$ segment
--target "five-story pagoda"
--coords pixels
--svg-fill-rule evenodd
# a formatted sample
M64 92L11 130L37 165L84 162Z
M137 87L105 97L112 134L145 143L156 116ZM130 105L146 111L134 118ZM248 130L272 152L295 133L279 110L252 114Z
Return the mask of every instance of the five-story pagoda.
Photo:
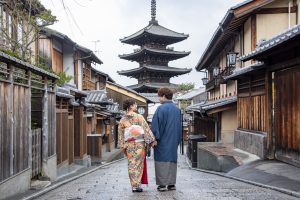
M120 40L123 43L140 46L141 48L135 49L133 53L120 55L119 58L131 61L135 61L139 63L139 67L134 69L118 71L118 74L138 79L138 84L129 86L128 87L140 93L156 93L160 87L169 87L176 88L178 85L170 83L170 78L172 77L189 73L192 69L171 67L167 66L169 62L186 56L190 54L190 52L182 52L176 51L171 47L166 46L188 39L188 35L176 32L159 25L156 19L156 0L151 0L151 20L148 26L129 36Z

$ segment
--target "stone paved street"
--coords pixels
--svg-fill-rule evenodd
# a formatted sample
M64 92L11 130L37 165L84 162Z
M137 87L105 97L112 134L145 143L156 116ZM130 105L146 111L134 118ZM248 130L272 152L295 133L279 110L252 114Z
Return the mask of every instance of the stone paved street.
M98 199L102 200L119 199L137 200L140 199L176 199L180 200L185 199L199 199L203 200L210 199L226 199L231 200L240 199L277 200L283 200L297 199L297 198L290 196L271 190L255 186L216 175L204 173L190 169L185 161L185 157L180 156L178 168L177 185L177 190L160 193L156 189L154 174L154 164L153 159L148 159L148 166L149 186L144 186L144 193L133 193L132 194L127 172L127 160L123 160L110 165L96 171L66 184L39 197L38 199L72 200L79 199L95 200Z

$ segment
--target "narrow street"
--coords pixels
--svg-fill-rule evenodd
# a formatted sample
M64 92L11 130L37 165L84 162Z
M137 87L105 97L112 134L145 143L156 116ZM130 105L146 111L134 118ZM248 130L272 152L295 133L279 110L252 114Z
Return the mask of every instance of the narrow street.
M230 200L241 199L251 199L268 200L283 199L288 200L297 198L293 197L271 190L255 186L216 175L204 173L189 169L184 156L180 156L178 165L177 184L177 191L158 192L156 189L154 173L154 163L152 158L148 160L148 173L150 185L144 187L144 193L133 193L132 194L127 172L127 160L123 160L119 162L114 163L96 171L66 184L39 197L38 199L68 200L83 199L87 200L98 199L104 200L109 199L126 199L130 200L139 199L199 199L203 200L208 199L226 199Z

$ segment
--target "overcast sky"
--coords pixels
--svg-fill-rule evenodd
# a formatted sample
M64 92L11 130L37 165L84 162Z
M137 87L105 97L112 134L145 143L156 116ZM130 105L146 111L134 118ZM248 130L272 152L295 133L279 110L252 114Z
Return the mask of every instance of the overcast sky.
M122 44L119 39L123 38L132 34L147 26L151 18L150 11L151 0L64 0L64 6L61 0L41 0L44 6L52 11L59 21L50 27L69 36L73 41L94 51L97 50L96 55L105 63L96 68L108 74L118 83L125 86L136 84L138 80L118 75L117 71L122 70L126 70L138 67L138 63L120 59L117 55L131 53L137 46ZM173 67L188 68L193 68L191 73L170 79L172 83L182 83L190 82L195 83L196 87L202 86L201 80L203 74L195 71L195 67L217 27L229 8L243 1L241 0L157 0L157 10L156 14L159 24L174 31L181 33L189 34L189 38L179 43L171 45L176 51L191 51L190 55L184 58L169 62L169 66ZM100 41L95 43L94 41Z

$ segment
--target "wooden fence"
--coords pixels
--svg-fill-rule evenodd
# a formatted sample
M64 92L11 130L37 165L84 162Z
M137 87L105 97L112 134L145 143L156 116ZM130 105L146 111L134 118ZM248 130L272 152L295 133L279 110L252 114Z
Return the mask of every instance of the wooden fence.
M43 129L40 128L32 130L32 177L36 177L38 175L42 172L42 130Z
M53 132L52 126L55 121L55 117L51 113L53 109L55 110L55 101L50 100L56 97L54 92L55 86L54 80L58 78L58 77L45 71L6 54L0 51L0 182L31 167L32 163L32 135L31 128L36 125L43 129L43 138L42 136L43 143L48 144L46 149L44 144L42 144L42 152L47 154L42 156L42 159L47 159L49 155L55 155L55 148L52 146L55 141L55 129ZM37 102L41 105L40 114L35 117L34 110L32 113L32 104L35 105L33 90L40 91L41 96ZM52 142L48 145L49 137ZM31 119L33 118L40 119L36 121Z
M28 87L22 86L0 81L0 182L19 172L23 171L29 167L29 149L30 111L30 91Z

